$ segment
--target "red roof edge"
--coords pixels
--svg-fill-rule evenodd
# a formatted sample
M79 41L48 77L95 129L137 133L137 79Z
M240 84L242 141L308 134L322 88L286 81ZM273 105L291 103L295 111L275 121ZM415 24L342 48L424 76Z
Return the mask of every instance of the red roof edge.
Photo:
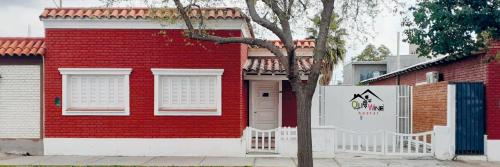
M0 37L0 57L5 56L42 56L44 55L46 50L45 45L44 38L40 37Z

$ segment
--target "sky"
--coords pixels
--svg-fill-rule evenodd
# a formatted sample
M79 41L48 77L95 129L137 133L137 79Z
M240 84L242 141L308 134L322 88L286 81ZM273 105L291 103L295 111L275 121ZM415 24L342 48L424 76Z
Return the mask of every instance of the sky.
M43 23L39 20L39 16L44 8L49 7L56 7L56 3L52 0L0 0L0 21L2 24L0 27L0 37L44 37L44 32ZM402 32L403 30L400 23L400 16L389 13L382 13L377 16L374 21L374 26L369 28L372 30L371 38L366 42L354 40L349 40L348 43L347 60L359 54L366 45L370 43L374 44L377 46L382 44L388 47L394 55L396 54L397 42L397 32ZM63 7L102 7L103 3L98 0L63 0ZM339 65L335 70L335 76L336 80L341 80L342 76L341 73L342 65ZM132 1L121 5L128 6L140 6L143 1L141 0L137 0L137 2ZM408 44L402 42L400 49L402 54L408 54ZM296 38L302 38L306 36L298 34ZM55 0L57 4L59 0Z

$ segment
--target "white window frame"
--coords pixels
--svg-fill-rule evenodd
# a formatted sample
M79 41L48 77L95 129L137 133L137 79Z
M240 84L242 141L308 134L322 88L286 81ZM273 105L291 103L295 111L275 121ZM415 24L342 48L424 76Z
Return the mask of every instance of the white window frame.
M224 69L179 69L157 68L152 68L151 70L154 76L154 115L157 116L222 116L222 79L221 79ZM216 107L216 112L196 111L161 111L159 106L160 106L160 76L212 76L216 77L215 91Z
M75 116L126 116L130 116L130 93L129 76L132 71L132 68L60 68L58 69L62 77L62 115ZM122 75L124 78L124 88L123 92L124 96L124 110L114 111L87 111L69 110L69 107L66 102L70 99L67 98L69 97L67 93L69 92L68 88L69 84L68 83L69 75Z

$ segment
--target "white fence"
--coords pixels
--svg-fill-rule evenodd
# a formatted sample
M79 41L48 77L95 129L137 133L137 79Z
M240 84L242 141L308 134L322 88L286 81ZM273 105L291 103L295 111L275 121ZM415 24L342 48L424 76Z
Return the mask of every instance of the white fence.
M408 155L433 155L432 141L433 135L432 131L414 134L405 134L386 131L366 132L357 132L333 127L334 131L334 148L335 152L349 152L358 153L377 154Z
M263 130L256 129L251 127L247 127L246 131L247 151L248 152L262 152L277 153L276 144L275 145L276 139L276 135L279 131L277 129Z
M372 154L393 155L432 156L434 152L432 141L434 135L432 131L414 134L406 134L386 131L364 132L358 132L331 126L326 127L318 127L312 128L313 153L315 157L326 157L331 156L337 152L346 152ZM268 130L261 130L248 127L245 131L245 138L247 142L247 153L270 153L279 154L283 156L295 156L297 149L297 128L284 127Z

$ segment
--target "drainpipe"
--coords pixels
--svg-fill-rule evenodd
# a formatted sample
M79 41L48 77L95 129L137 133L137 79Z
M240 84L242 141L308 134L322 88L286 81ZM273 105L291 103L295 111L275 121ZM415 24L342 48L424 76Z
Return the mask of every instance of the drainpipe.
M397 50L396 55L397 53L396 58L397 56L396 65L397 63L396 67L396 70L400 70L400 64L401 64L400 60L401 62L400 57L400 32L397 32ZM399 74L396 75L397 79L397 85L400 85L400 78Z
M396 60L397 66L396 65L397 69L395 70L399 70L400 68L401 61L400 58L400 32L397 32L397 53L396 51L397 55L396 54L397 58L397 62Z

